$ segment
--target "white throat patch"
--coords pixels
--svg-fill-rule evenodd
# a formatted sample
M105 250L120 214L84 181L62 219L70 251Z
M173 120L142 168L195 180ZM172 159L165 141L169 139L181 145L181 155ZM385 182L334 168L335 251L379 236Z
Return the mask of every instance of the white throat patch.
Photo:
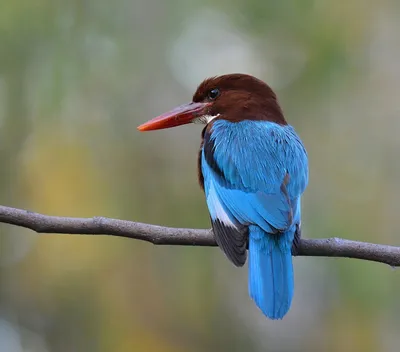
M213 116L211 115L204 115L197 118L191 121L195 124L207 124L211 122L213 120L219 116L221 115L219 114Z

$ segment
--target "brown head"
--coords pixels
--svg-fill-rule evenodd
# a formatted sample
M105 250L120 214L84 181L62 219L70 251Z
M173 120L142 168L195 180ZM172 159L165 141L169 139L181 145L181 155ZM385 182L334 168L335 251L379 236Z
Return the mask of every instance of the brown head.
M146 131L167 128L190 123L202 123L207 124L215 119L224 119L234 122L238 122L244 120L262 120L274 122L283 125L287 124L274 92L266 83L252 76L243 74L228 74L207 79L202 82L197 89L194 95L191 103L180 106L143 124L137 128L141 131Z

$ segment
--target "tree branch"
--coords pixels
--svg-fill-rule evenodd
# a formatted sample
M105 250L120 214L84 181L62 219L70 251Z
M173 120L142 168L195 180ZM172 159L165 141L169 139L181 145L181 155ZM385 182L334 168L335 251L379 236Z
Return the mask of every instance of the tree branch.
M154 225L102 217L86 218L78 218L49 216L25 210L0 206L0 222L27 228L39 233L77 234L92 235L107 235L123 237L141 240L161 245L217 246L211 230L163 227ZM301 239L297 247L297 255L304 256L343 257L360 259L384 263L394 267L400 266L400 247L353 241L335 238L327 239Z

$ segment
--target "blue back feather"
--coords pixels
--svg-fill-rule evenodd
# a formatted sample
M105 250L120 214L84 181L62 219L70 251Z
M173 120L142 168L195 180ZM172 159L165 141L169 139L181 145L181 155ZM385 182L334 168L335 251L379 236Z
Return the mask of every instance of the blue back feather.
M213 221L218 220L228 228L243 225L249 227L249 287L250 295L262 311L272 319L282 318L289 309L293 293L293 272L291 254L291 249L296 227L300 222L300 197L308 183L308 165L307 154L302 143L292 127L288 125L283 126L272 122L246 120L234 123L224 120L215 120L209 135L205 137L205 143L213 143L212 157L219 172L208 163L204 147L202 151L201 162L207 204Z

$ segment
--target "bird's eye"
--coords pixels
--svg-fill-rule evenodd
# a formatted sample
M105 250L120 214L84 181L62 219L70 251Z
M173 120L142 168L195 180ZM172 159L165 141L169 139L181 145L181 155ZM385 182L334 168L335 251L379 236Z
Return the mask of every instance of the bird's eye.
M217 98L220 94L220 93L219 89L215 88L215 89L210 90L208 94L208 98L211 100L213 100Z

